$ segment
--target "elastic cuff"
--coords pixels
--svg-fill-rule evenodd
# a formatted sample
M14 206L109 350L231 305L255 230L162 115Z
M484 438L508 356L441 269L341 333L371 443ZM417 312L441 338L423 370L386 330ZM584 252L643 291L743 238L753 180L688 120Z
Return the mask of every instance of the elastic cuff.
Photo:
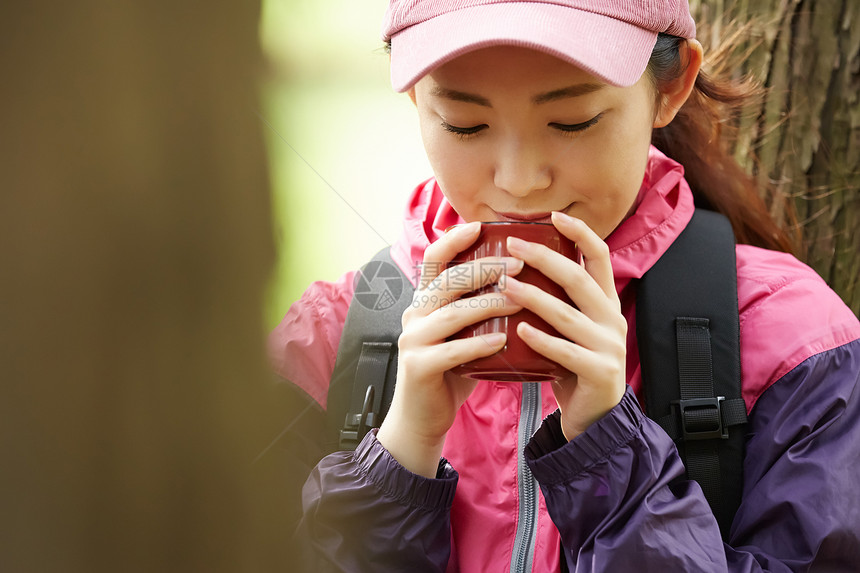
M626 444L639 432L644 415L629 385L621 401L602 418L593 424L584 432L569 442L564 438L561 428L559 410L548 416L525 448L525 458L534 476L543 484L549 485L566 481L595 464L611 456L614 451Z
M448 510L452 505L459 475L445 458L440 459L437 477L433 479L412 473L397 462L376 438L378 429L372 429L364 438L354 452L354 459L359 470L386 495L410 506L436 510L442 507Z

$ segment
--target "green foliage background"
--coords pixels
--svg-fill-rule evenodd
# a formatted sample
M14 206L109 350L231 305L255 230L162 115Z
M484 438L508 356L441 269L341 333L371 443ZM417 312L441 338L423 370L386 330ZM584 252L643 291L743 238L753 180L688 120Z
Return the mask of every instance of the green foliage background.
M392 91L380 31L387 0L263 0L260 36L268 67L259 114L264 123L273 190L273 212L278 258L268 297L265 322L273 327L313 280L336 280L343 272L360 267L376 251L395 240L400 234L400 218L409 190L431 174L420 140L416 116L408 96Z

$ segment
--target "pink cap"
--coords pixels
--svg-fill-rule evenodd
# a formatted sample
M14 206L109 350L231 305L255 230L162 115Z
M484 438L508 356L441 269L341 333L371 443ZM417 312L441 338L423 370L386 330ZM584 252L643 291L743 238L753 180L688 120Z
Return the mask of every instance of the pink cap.
M634 84L645 70L659 32L686 38L695 38L695 25L686 0L390 0L383 25L383 38L391 41L391 80L395 91L407 91L423 76L440 65L472 50L497 45L510 45L536 49L570 62L612 85L627 86Z

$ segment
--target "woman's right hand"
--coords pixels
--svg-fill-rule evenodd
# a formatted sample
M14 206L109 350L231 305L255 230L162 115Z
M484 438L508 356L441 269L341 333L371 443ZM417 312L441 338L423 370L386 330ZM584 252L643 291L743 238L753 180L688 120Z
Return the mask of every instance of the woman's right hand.
M502 293L487 293L463 299L462 295L499 280L501 274L515 275L522 269L523 261L509 257L487 257L446 269L454 257L473 243L479 234L480 224L476 222L456 227L426 249L422 266L422 275L411 306L403 313L396 386L391 406L377 436L378 440L400 464L414 473L435 478L445 437L453 422L457 411L474 389L478 382L451 374L451 369L461 364L493 354L502 348L507 340L503 333L446 341L462 328L492 317L512 314L523 308L507 299Z

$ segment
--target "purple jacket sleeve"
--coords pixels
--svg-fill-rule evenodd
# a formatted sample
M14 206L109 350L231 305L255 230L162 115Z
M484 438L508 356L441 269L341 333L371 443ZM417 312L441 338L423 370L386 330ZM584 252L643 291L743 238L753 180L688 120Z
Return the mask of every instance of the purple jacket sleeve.
M570 571L754 571L860 571L860 498L855 481L860 456L860 340L843 346L811 357L774 384L759 399L749 418L744 467L744 497L731 529L730 544L724 544L716 522L697 483L679 479L685 472L672 441L658 426L643 415L630 389L617 407L573 441L566 443L560 430L557 412L546 419L526 449L526 458L544 493L551 518L560 531L564 551Z
M398 463L377 440L375 428L365 438L354 452L336 452L324 458L311 474L302 491L304 514L296 535L306 546L304 550L319 562L307 571L330 570L352 572L405 571L424 572L444 571L450 554L450 511L458 478L457 473L446 460L441 459L436 479L430 479L411 473Z

